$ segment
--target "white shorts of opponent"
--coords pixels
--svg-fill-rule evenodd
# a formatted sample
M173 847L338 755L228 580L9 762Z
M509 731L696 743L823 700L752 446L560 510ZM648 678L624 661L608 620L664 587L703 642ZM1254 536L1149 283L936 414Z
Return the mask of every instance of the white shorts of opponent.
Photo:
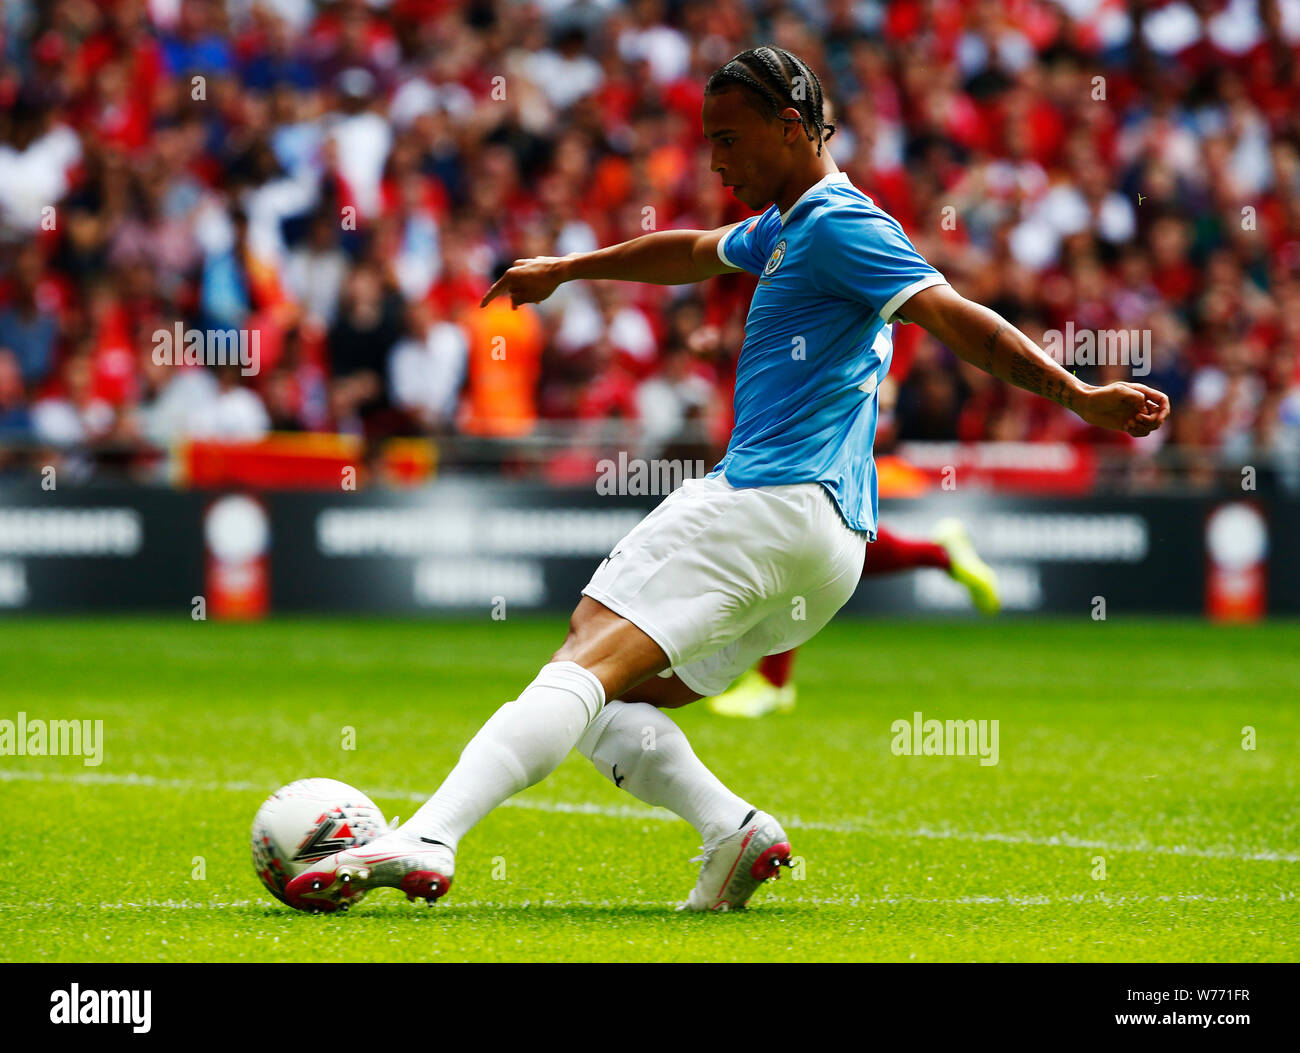
M664 649L672 671L691 689L705 696L719 694L761 657L794 648L814 636L850 598L861 578L867 536L847 526L827 490L817 482L736 489L722 477L688 479L617 543L582 592L636 625Z

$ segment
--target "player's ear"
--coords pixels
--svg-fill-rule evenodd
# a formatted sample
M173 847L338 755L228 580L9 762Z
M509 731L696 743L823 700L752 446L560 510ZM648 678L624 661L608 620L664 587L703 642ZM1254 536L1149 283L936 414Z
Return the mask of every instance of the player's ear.
M793 107L787 107L778 114L778 118L783 124L783 138L786 143L795 142L803 133L803 122L799 111Z

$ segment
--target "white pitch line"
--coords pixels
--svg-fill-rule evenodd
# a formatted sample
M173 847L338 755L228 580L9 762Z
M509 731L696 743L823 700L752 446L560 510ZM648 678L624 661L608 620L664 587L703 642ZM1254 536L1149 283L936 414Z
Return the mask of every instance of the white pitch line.
M1068 834L1041 836L961 831L923 827L900 835L908 838L925 839L948 839L966 841L1031 845L1038 847L1059 847L1148 854L1161 854L1199 858L1293 863L1300 862L1300 854L1269 850L1243 852L1224 846L1199 847L1182 845L1162 845L1143 841L1135 844L1119 845L1101 841L1078 838Z
M1057 895L1028 895L939 897L897 896L870 897L862 896L840 897L803 896L793 892L765 900L763 905L776 909L801 906L861 907L910 905L957 906L1009 905L1018 907L1072 905L1127 906L1155 903L1167 904L1188 903L1221 904L1297 902L1296 892L1280 892L1275 895L1253 895L1241 893L1224 896L1198 894L1162 895L1124 894L1112 896L1104 893ZM251 908L274 908L278 905L268 898L225 901L155 900L109 902L96 904L72 904L52 900L0 906L0 913L7 911L55 910L64 911L81 907L98 911L166 910L217 910ZM676 904L665 901L561 900L548 899L513 903L497 900L456 900L433 908L439 913L480 909L521 910L532 908L673 908Z
M1244 852L1225 846L1162 845L1143 841L1133 844L1120 844L1080 838L1067 834L1042 836L923 827L905 831L887 830L866 820L854 819L841 823L806 820L794 816L782 820L786 828L911 840L950 840L977 843L999 843L1051 848L1069 848L1214 859L1294 863L1300 861L1300 853L1271 850ZM76 773L0 770L0 782L28 781L88 785L116 785L195 792L269 793L265 784L242 782L204 782L134 773ZM616 806L511 798L502 806L558 814L584 814L607 818L664 821L676 821L678 817L665 809L629 806ZM370 797L423 803L431 795L427 792L385 789L370 790Z

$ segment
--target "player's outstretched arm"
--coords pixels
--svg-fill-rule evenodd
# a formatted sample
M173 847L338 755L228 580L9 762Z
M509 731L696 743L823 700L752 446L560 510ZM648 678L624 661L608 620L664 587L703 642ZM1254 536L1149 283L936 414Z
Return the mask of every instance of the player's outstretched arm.
M1062 405L1093 425L1122 431L1141 437L1157 429L1170 414L1169 397L1156 389L1132 382L1119 382L1099 387L1084 383L1060 365L1028 337L991 310L962 296L946 284L922 290L906 300L898 316L922 326L961 358L996 377Z
M671 230L651 233L623 243L586 253L576 253L561 257L539 257L519 260L488 290L481 303L483 307L499 296L510 295L512 307L544 300L564 281L584 279L608 279L669 285L697 282L718 274L735 272L720 261L718 243L734 225L709 231Z

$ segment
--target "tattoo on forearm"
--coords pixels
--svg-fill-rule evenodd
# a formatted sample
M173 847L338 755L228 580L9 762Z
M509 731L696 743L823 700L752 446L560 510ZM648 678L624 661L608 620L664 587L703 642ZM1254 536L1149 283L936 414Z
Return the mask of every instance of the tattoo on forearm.
M1009 326L1005 321L1000 320L994 331L984 340L985 357L984 368L986 372L992 372L993 354L1000 336L1003 331Z
M1032 361L1021 357L1014 357L1010 363L1009 378L1010 382L1035 394L1043 394L1041 387L1043 378L1041 367Z
M1009 375L1010 382L1031 392L1051 400L1068 409L1073 410L1073 400L1065 379L1053 375L1042 362L1026 357L1015 357L1010 364Z
M1050 372L1042 361L1027 355L1022 348L1017 348L1012 354L1008 365L1006 378L1009 382L1030 392L1047 398L1073 411L1073 399L1068 386L1067 380ZM997 327L983 340L984 356L983 367L985 371L997 375L994 368L994 357L1000 338L1011 326L1004 320L999 320Z
M1073 410L1073 400L1066 383L1063 379L1056 379L1048 378L1044 385L1043 395L1067 409Z

